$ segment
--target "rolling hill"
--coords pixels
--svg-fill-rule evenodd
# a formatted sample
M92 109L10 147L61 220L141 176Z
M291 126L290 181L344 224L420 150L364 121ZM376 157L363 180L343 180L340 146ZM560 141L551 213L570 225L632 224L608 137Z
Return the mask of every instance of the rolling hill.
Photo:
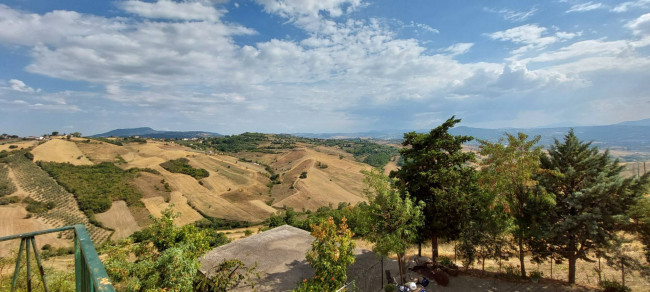
M138 128L117 129L104 133L93 135L89 137L128 137L137 136L147 138L170 139L197 138L206 137L219 137L224 135L216 133L201 131L163 131L155 130L151 128L147 127L142 127Z

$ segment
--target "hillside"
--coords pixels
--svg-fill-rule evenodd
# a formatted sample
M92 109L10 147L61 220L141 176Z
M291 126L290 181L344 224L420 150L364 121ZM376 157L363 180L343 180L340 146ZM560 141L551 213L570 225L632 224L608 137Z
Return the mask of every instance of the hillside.
M160 216L162 210L173 205L174 210L182 214L175 223L182 225L205 219L216 218L233 221L256 223L264 220L279 210L289 207L299 210L315 210L323 206L336 206L341 202L355 203L362 201L363 177L361 171L372 166L357 161L367 159L372 153L359 150L369 148L368 143L328 146L321 143L292 142L281 143L275 138L261 134L255 134L248 138L247 150L238 149L227 152L193 149L187 146L190 141L169 141L117 139L91 139L81 138L48 140L30 149L11 152L11 159L0 164L12 175L6 178L20 188L20 192L15 192L7 196L30 197L43 204L53 200L57 202L54 210L47 210L27 220L34 226L56 227L79 222L86 223L97 235L96 240L101 241L107 238L111 230L115 230L111 238L116 239L125 237L149 224L148 215ZM5 218L9 220L26 212L27 204L19 202L8 205L18 211L7 212ZM37 179L23 176L28 173L40 174ZM34 155L34 161L27 159L25 150ZM102 191L92 190L92 185L101 186ZM93 221L105 228L91 227ZM64 211L64 207L75 211Z

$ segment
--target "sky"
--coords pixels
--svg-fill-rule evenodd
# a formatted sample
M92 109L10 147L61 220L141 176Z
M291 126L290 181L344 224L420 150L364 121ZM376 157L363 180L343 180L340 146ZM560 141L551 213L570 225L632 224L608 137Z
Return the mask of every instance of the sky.
M21 135L40 135L54 131L96 134L117 128L150 127L159 130L199 130L230 134L246 132L285 133L311 133L431 129L454 115L462 120L460 125L483 128L600 125L650 117L650 0L613 1L557 0L536 1L432 0L218 0L158 1L17 0L0 0L0 132Z

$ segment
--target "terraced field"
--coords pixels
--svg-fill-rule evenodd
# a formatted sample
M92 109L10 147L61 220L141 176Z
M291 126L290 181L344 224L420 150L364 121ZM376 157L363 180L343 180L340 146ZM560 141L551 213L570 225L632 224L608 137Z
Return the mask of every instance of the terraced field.
M15 176L16 182L27 195L35 200L43 202L55 202L55 207L51 210L37 215L37 217L42 217L45 223L50 224L55 227L77 224L81 223L85 225L89 232L93 241L97 244L107 240L111 234L111 231L90 224L85 214L79 210L77 202L73 195L69 193L62 187L44 171L30 160L25 157L21 151L7 157L7 161Z

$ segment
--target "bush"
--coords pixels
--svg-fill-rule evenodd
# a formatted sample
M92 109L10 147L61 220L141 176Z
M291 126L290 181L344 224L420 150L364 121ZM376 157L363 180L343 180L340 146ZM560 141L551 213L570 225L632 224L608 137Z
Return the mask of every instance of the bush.
M29 151L25 152L24 156L31 161L35 160L34 159L34 155L30 152Z
M303 172L300 174L300 178L303 179L307 178L307 172Z
M384 286L384 291L387 292L393 292L397 291L397 287L393 284L388 284Z
M16 145L11 145L10 144L9 149L16 149L19 147Z
M0 205L6 205L16 203L17 203L21 200L17 197L2 197L4 198L0 198Z
M621 284L615 281L603 280L600 284L601 289L602 287L602 292L631 292L631 288L624 286Z
M29 197L26 197L22 202L27 204L27 205L25 209L29 212L32 213L43 213L49 211L48 206L51 204L49 203L54 204L53 202L49 202L45 203L43 202L37 201Z

